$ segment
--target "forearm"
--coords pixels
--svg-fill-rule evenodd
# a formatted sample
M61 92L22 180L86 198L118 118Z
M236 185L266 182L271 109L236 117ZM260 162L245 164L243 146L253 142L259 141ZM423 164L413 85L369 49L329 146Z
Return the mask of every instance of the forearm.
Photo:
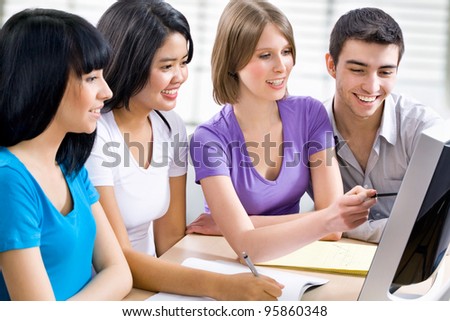
M314 215L314 212L309 212L305 213L301 213L284 215L251 215L250 218L256 229L261 227L268 226L285 222L290 222L307 216L308 215ZM343 233L339 232L335 232L325 236L321 238L321 240L334 241L341 239Z
M121 265L112 265L98 272L93 278L82 290L69 299L72 300L86 301L91 300L121 300L130 292L132 283L131 273L127 266Z
M153 222L154 238L156 249L158 256L163 254L182 238L185 236L186 222L186 197L185 199L186 191L186 175L181 175L183 176L170 177L170 203L167 212L161 217Z
M326 217L323 213L316 212L314 213L295 215L289 215L293 219L285 220L280 219L276 224L257 227L231 235L225 236L230 244L238 255L245 251L249 254L255 262L263 262L289 253L330 233L328 229L329 224Z
M185 267L177 263L168 262L163 259L154 257L134 250L130 250L125 252L128 261L133 275L134 287L154 292L162 292L173 293L182 295L211 297L216 299L220 299L220 294L224 289L225 282L223 281L224 275L196 269Z
M259 228L262 227L281 223L293 221L306 216L307 215L309 214L305 213L297 213L295 214L271 215L249 215L250 218L255 228Z
M320 239L332 233L345 231L355 227L367 220L368 209L377 201L371 197L375 194L375 190L366 190L357 186L345 195L341 196L330 206L323 209L289 218L288 216L281 218L287 221L271 225L256 227L249 217L234 190L231 180L227 177L218 176L205 178L201 182L207 202L210 208L212 217L235 252L240 255L245 251L257 262L269 260L286 254L313 241ZM271 220L276 219L270 216Z
M374 205L376 201L372 196L375 195L375 190L367 190L357 186L339 199L336 203L329 207L305 215L299 219L270 226L255 228L244 222L240 225L240 229L236 228L230 228L226 231L224 231L224 235L236 253L241 253L245 250L257 262L269 260L275 257L279 257L307 244L313 241L320 239L333 233L347 231L354 228L367 221L367 217L369 212L369 208ZM225 225L228 221L223 221Z
M159 237L157 238L155 232L155 243L157 255L158 257L162 255L179 241L186 235L185 232L185 227L178 229L174 229L174 230L167 233L163 238Z

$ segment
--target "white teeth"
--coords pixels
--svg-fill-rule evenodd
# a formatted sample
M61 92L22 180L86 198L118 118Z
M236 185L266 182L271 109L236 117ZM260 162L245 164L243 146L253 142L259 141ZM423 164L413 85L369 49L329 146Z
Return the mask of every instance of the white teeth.
M370 97L357 95L357 97L361 100L365 102L372 102L376 100L376 97Z
M177 89L173 89L171 90L162 90L161 92L164 94L172 95L177 93Z
M100 108L96 108L98 109L91 109L90 112L95 113L100 113Z
M267 81L267 83L277 86L281 85L282 84L284 80L280 79L282 80L279 80Z

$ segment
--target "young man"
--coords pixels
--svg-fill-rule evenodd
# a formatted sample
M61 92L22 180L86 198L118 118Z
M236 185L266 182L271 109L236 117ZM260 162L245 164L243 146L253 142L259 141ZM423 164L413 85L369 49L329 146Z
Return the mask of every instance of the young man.
M396 80L399 64L404 52L404 43L401 29L391 16L377 8L363 8L350 11L339 18L331 33L329 47L329 51L326 55L326 64L328 72L336 81L335 97L325 102L333 128L337 144L336 148L345 191L356 185L376 189L378 193L394 193L398 191L420 134L423 130L442 120L436 112L418 102L406 97L392 93ZM379 197L377 203L371 208L369 221L343 236L369 241L378 242L395 200L395 196Z

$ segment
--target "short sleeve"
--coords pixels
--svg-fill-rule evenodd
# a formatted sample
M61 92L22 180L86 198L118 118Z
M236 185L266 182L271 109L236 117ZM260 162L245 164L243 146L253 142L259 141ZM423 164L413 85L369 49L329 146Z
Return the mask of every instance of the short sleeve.
M99 199L99 194L93 184L92 184L87 171L85 167L82 167L82 168L79 173L80 179L82 183L87 197L90 205L92 205L98 201Z
M117 142L113 141L109 136L105 126L102 122L98 122L97 132L94 145L90 155L85 164L85 166L89 174L89 178L94 186L114 186L113 168L119 164L120 164L120 155L117 150L121 145Z
M171 126L171 134L173 145L173 157L169 169L169 176L172 177L181 176L187 173L188 159L188 141L186 129L185 125L180 116L173 111L164 113L164 114Z
M335 145L334 140L334 136L331 124L326 110L322 103L316 99L310 98L310 120L308 121L309 131L309 138L307 144L308 158L312 155L323 150L334 147Z
M199 126L195 131L191 138L189 147L190 149L191 160L195 170L195 179L196 183L199 183L201 179L211 176L230 176L230 162L225 145L215 132L204 126Z
M424 130L441 123L445 120L430 107L428 107L414 100L410 101L407 100L407 105L412 105L416 108L410 108L404 117L406 118L402 122L405 138L409 136L411 137L406 141L412 142L406 146L409 146L407 151L410 158L412 154L416 147L418 142L419 138Z
M30 177L27 177L22 173L10 167L0 167L0 202L1 206L0 215L0 252L9 250L26 248L39 246L40 244L42 219L40 205L38 198L35 192L36 188Z

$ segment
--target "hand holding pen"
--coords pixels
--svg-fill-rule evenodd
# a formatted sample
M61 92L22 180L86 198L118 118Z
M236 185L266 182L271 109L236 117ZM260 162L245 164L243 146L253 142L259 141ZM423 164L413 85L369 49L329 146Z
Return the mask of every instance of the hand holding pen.
M397 193L377 193L370 198L388 197L392 197L397 195Z
M275 300L282 295L282 289L285 287L272 278L268 277L269 276L262 275L257 271L255 266L246 252L242 252L242 258L254 276L248 275L248 273L243 274L247 279L246 283L252 283L255 288L263 288L266 295L266 298L263 300Z
M242 256L245 262L255 277L259 277L259 274L255 267L250 258L245 251L244 253L243 251Z

